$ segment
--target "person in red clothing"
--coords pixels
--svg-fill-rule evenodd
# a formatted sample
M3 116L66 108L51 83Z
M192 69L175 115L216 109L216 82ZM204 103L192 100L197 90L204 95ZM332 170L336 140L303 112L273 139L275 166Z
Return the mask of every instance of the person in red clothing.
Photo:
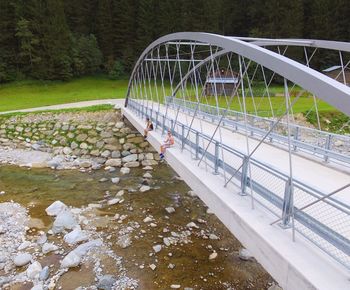
M165 139L164 142L161 146L160 149L160 158L162 159L164 158L164 154L166 150L166 148L168 148L175 144L175 140L170 130L168 130L167 135L166 141Z

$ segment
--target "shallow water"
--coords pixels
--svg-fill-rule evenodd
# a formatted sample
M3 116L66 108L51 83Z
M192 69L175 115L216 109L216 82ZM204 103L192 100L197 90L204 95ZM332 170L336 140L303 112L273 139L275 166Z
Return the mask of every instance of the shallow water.
M207 208L199 199L188 196L186 192L190 190L184 182L172 179L176 174L164 163L152 172L152 190L142 193L137 190L145 171L141 169L132 169L130 175L121 176L121 182L114 186L110 181L98 182L103 177L111 178L119 175L118 171L114 173L109 173L102 170L91 173L82 173L78 171L53 171L45 169L27 169L10 166L0 166L0 191L5 191L5 195L0 195L0 202L14 200L27 208L32 219L33 235L38 229L46 231L50 229L53 219L45 214L45 210L53 201L60 200L70 206L79 207L86 206L90 203L98 203L106 199L105 192L109 191L112 197L121 189L130 189L122 197L126 200L121 204L107 206L95 211L100 218L95 221L97 230L117 255L123 257L123 263L128 276L139 280L139 289L170 289L171 284L180 284L182 289L189 287L197 289L267 289L273 280L256 261L243 261L238 258L238 251L241 245L214 215L206 213ZM88 264L64 274L57 285L65 289L74 289L81 285L85 286L94 285L94 276L91 270L92 266ZM182 233L187 230L186 225L193 220L201 229L193 229L187 241L165 247L155 255L152 246L163 243L163 237L171 237L171 232ZM127 223L138 222L141 227L131 234L132 244L124 250L116 243L119 233ZM61 256L51 255L43 258L40 262L44 265L54 264L58 267ZM104 273L117 274L113 264L105 256L104 261ZM118 224L111 219L116 213L128 215L122 224ZM144 217L152 215L157 226L153 227L143 222ZM219 237L219 240L203 239L203 232L207 235L211 233ZM167 214L165 208L171 206L176 209L175 213ZM208 257L215 250L219 256L211 261ZM154 263L157 267L154 271L148 267ZM18 285L17 289L29 289L24 285ZM196 219L203 219L206 223L199 223ZM169 269L169 264L175 265L173 269ZM169 232L164 232L165 227Z

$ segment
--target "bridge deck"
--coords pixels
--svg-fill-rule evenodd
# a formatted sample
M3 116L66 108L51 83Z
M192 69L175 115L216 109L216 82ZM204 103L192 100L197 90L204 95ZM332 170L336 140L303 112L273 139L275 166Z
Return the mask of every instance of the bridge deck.
M256 258L285 289L346 289L350 287L347 270L301 236L297 236L297 242L293 244L289 230L285 231L276 226L268 225L276 218L268 211L256 203L255 210L251 210L251 201L248 195L243 197L238 195L239 189L232 184L227 187L223 187L223 175L214 175L207 171L205 165L198 166L198 160L193 160L193 155L187 150L181 151L178 141L176 145L167 151L166 156L168 162L210 208L237 238L253 253ZM331 178L327 174L335 174L336 182L327 185L329 190L340 186L338 182L348 182L349 175L340 171L328 168L313 161L297 156L295 160L300 160L299 166L305 163L307 168L300 172L300 168L296 167L296 175L304 180L309 180L302 175L321 167L328 169L317 174L313 172L313 176L318 176L316 181L320 179L319 174ZM287 171L289 169L283 164L287 161L285 151L270 145L264 145L268 153L257 151L256 156L274 166ZM230 144L242 150L246 148L245 138L241 135L230 132L222 129L222 138ZM138 130L142 133L144 125L144 120L137 116L135 112L123 107L123 113ZM151 132L148 139L154 147L158 148L163 137L159 128L155 132ZM210 135L213 131L215 126L207 122L204 129ZM193 127L201 131L201 126L198 120L194 120ZM186 124L186 115L180 114L178 120ZM236 159L229 160L230 156L227 153L225 162L237 163ZM168 115L175 117L175 111L168 111ZM165 108L160 106L159 111L165 114ZM252 148L257 141L251 139ZM214 147L210 146L209 151L213 154ZM269 158L268 154L272 154L276 158ZM189 125L191 119L187 116Z
M298 180L303 182L325 193L329 193L350 182L350 168L335 163L333 167L330 163L321 162L317 159L296 153L292 151L293 156L292 160L293 168L293 177ZM262 143L252 157L284 173L289 174L289 161L288 152L283 148L267 143ZM247 147L246 136L240 133L234 132L226 128L221 127L216 134L215 139L220 141L224 144L246 154L248 150ZM216 125L204 120L195 117L191 127L210 136L215 132ZM334 196L334 198L350 205L350 187ZM179 111L177 119L179 123L190 125L193 117ZM249 153L258 145L259 141L249 136ZM177 114L176 110L168 108L167 114L170 118L175 119ZM231 156L223 151L224 159L229 164ZM160 105L159 112L166 114L166 106ZM212 153L214 152L214 146L210 146L208 150ZM221 131L221 139L220 137L219 130ZM193 135L188 137L193 139Z

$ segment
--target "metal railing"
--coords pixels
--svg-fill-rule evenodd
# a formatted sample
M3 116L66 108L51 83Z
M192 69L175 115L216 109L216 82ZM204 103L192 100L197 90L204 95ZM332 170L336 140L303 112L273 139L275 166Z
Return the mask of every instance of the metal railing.
M294 151L299 150L323 159L328 162L331 159L340 161L350 166L350 136L331 133L290 123L292 137L291 144ZM226 110L226 116L221 125L235 131L244 132L247 130L252 137L261 138L274 126L275 126L269 136L269 141L284 145L288 145L288 127L287 123L281 122L275 125L276 120L261 117L253 115L247 114L247 126L244 122L244 114L240 112L232 110ZM206 104L189 101L166 96L165 100L167 105L174 109L192 113L197 112L197 116L209 121L213 123L217 123L226 109L213 106Z
M326 194L296 179L291 180L288 175L251 157L214 139L210 143L211 137L165 115L160 112L135 101L129 98L128 107L142 118L148 117L154 122L156 129L161 128L162 132L169 129L173 130L173 134L180 142L181 148L190 151L193 158L198 159L204 154L205 165L210 167L214 174L227 175L235 175L230 183L239 187L242 195L250 195L254 201L259 203L281 219L282 228L292 228L294 238L294 231L298 232L304 236L343 265L350 269L350 206L332 197L328 198Z

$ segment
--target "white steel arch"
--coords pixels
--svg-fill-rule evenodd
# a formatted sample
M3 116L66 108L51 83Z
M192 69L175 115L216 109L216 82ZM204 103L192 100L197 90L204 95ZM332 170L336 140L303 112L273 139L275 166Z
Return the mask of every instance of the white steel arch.
M260 45L278 45L289 44L302 45L309 44L311 48L316 45L320 47L349 51L349 45L341 42L317 41L308 40L304 41L300 40L274 40L276 41L257 40L257 44L246 42L237 38L213 34L197 32L182 32L167 35L160 38L155 41L148 46L141 55L136 63L131 75L127 94L127 98L129 97L131 82L138 68L148 53L158 46L169 42L180 41L191 41L203 43L219 47L227 51L233 52L273 71L307 90L347 115L350 116L350 88L345 85L322 74L298 62L259 46Z

